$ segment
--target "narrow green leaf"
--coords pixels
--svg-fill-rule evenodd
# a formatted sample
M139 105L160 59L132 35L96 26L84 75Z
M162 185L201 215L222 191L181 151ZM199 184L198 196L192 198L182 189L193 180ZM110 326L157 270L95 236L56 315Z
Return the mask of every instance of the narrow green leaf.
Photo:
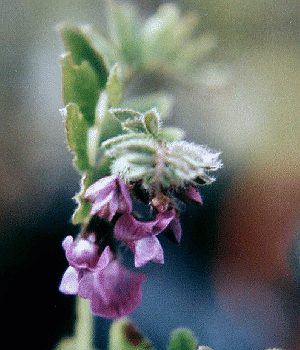
M106 89L108 96L110 104L113 107L117 107L119 104L122 98L123 93L122 74L120 66L116 63L112 69L111 69L106 86Z
M105 59L101 53L93 46L92 42L88 36L88 34L83 31L81 27L74 25L75 24L61 23L58 28L61 34L66 50L71 52L75 64L80 65L83 61L87 61L95 71L97 75L99 85L102 90L105 86L107 81L109 70Z
M151 109L155 107L161 118L161 119L165 119L170 116L173 107L174 101L172 95L161 92L156 93L148 94L129 99L122 102L121 107L125 109L134 110L144 113Z
M168 344L167 350L196 350L197 348L197 342L193 334L189 329L183 328L179 328L175 330L171 333L171 335L169 345Z
M109 350L154 350L154 348L149 340L143 336L140 332L132 323L128 318L122 318L124 319L117 320L112 323L109 334Z
M95 109L100 90L100 85L94 70L88 62L84 61L79 65L74 64L70 52L61 56L60 62L61 61L63 77L63 99L65 105L72 102L77 104L86 121L91 127L93 125L95 116Z
M74 163L78 170L83 171L89 169L89 162L87 154L87 135L88 123L84 118L77 105L73 103L69 103L63 111L65 119L66 131L67 137L67 141L69 148L74 154Z

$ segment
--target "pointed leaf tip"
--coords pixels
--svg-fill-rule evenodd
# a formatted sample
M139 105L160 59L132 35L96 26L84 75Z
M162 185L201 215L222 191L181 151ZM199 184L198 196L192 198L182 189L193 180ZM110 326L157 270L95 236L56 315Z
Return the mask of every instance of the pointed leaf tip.
M71 52L75 64L80 65L83 61L87 61L91 65L95 71L97 75L99 84L101 89L105 87L107 80L109 72L106 60L101 52L98 51L94 46L87 33L86 34L82 27L78 26L74 24L63 22L57 27L62 37L63 42L66 50Z

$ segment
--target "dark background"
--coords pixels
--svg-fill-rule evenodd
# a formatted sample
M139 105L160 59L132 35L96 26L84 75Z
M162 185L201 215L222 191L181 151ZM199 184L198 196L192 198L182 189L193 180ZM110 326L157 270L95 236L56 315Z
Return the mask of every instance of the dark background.
M178 2L183 10L197 11L201 19L200 28L218 37L218 45L201 66L201 84L194 89L184 89L178 84L168 84L176 99L171 123L187 130L187 139L223 151L224 169L219 172L216 183L202 190L204 202L202 207L188 207L182 216L183 238L180 248L161 237L165 253L165 265L151 264L143 268L149 277L144 287L142 303L131 317L153 341L158 349L164 349L170 330L181 325L191 327L200 342L217 350L260 349L277 346L292 350L299 347L299 243L300 171L299 159L300 127L299 111L300 61L299 30L300 8L297 0L251 1L208 0L199 2L189 0ZM1 230L0 251L2 340L8 340L11 348L52 349L63 335L71 334L74 317L74 298L62 295L57 291L61 276L67 265L61 246L62 239L69 234L76 234L77 228L69 224L74 205L72 198L78 188L78 177L71 164L71 158L66 148L63 123L58 109L62 107L59 56L64 49L54 26L66 19L79 24L92 24L97 30L105 32L105 19L103 2L99 0L69 1L3 0L0 5L0 114L0 210ZM96 346L105 348L109 321L97 319L95 332ZM160 1L140 1L135 3L145 17L155 11Z

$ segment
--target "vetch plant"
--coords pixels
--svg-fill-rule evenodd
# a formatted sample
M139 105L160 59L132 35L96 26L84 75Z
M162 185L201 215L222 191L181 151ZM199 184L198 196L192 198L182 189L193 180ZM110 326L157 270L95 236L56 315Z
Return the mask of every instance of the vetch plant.
M175 4L165 4L142 25L134 8L109 2L108 36L98 35L89 26L81 27L66 23L61 24L59 28L66 51L61 57L63 80L63 98L65 106L61 111L65 121L68 147L74 156L74 165L81 177L81 189L75 196L77 207L72 218L73 223L80 226L78 238L67 236L62 243L69 265L63 276L59 289L66 294L74 294L90 301L90 308L95 315L115 319L128 316L142 301L142 285L147 277L138 269L149 262L166 263L159 237L163 234L179 245L183 233L180 224L180 212L186 203L198 205L203 204L198 187L214 182L213 173L222 167L220 153L184 140L184 131L175 127L163 127L163 121L171 114L172 96L163 92L128 97L127 86L135 76L151 72L165 77L191 81L202 57L210 51L215 41L206 35L198 36L194 34L197 22L195 14L182 15ZM115 322L111 328L110 349L153 349L151 343L138 333L127 318ZM182 329L173 333L168 349L196 349L198 344L190 331ZM134 254L134 266L129 270L122 265L122 249L126 245ZM203 350L209 348L197 347Z

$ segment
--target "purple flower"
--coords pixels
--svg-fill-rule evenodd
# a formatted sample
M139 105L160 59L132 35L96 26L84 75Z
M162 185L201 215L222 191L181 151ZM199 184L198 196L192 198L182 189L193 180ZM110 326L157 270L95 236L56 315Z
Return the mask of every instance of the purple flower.
M98 268L92 276L84 276L80 283L79 290L79 296L91 299L91 309L93 313L99 316L116 319L128 315L134 311L141 301L142 289L142 284L145 280L146 276L142 273L138 273L128 270L124 267L116 260L109 260L105 257L107 264L104 268ZM102 259L102 256L106 255L106 249L102 254L100 260Z
M67 236L64 240L62 244L66 254L66 257L70 265L65 272L62 279L59 289L62 292L66 294L77 294L79 285L79 281L82 276L84 272L92 271L96 268L99 258L98 250L98 246L94 243L95 237L92 233L88 239L80 239L75 243L72 236Z
M100 256L98 253L98 248L92 240L80 239L74 243L72 236L67 236L62 245L66 251L66 255L70 265L64 273L59 289L66 294L77 294L82 297L90 299L91 303L91 309L96 315L113 319L129 315L138 306L141 301L142 284L145 280L146 276L143 274L130 271L125 268L115 259L108 245L104 250Z
M67 236L64 240L62 244L66 254L66 257L70 265L71 266L78 269L87 269L92 270L96 266L99 259L99 255L98 253L99 247L95 243L95 236L92 232L87 239L80 239L74 243L73 236Z
M142 266L151 260L160 263L164 263L164 259L163 250L156 236L160 233L165 230L175 217L176 213L174 209L163 212L165 213L158 213L153 221L143 222L139 221L129 214L122 215L115 224L114 233L117 239L123 240L134 253L135 259L135 266L138 267Z
M90 186L86 191L84 196L84 200L93 202L91 210L91 215L97 214L103 218L107 218L110 222L116 213L131 213L132 209L132 203L129 191L125 183L120 179L118 175L110 175L112 176L107 176L100 179Z

